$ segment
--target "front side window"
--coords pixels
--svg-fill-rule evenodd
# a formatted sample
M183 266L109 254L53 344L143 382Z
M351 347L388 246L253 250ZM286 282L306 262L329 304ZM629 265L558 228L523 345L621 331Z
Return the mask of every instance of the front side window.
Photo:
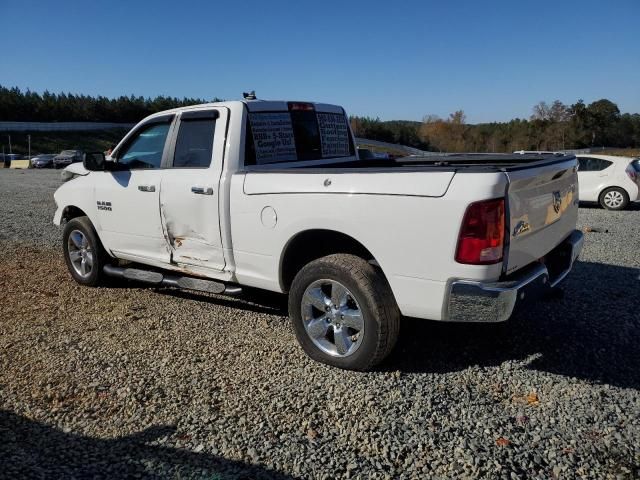
M145 169L160 168L161 164L164 147L170 125L169 123L161 123L142 128L125 148L118 157L118 162L127 166L132 169Z
M190 119L181 121L177 138L173 163L173 167L180 167L205 168L209 167L212 161L212 155L215 126L215 119L211 118L204 119Z

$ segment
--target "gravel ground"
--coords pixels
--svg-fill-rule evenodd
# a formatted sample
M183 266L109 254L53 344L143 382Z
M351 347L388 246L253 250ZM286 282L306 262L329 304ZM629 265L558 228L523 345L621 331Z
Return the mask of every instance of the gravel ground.
M584 254L565 284L564 297L541 302L503 326L451 325L405 319L397 349L378 371L367 373L342 372L307 360L294 340L280 296L262 296L261 303L124 284L98 289L82 288L72 281L65 268L59 248L59 230L50 224L55 207L51 196L58 183L58 171L0 171L0 460L0 477L345 478L640 478L640 319L638 303L640 255L640 208L617 213L581 207L580 226L588 229Z

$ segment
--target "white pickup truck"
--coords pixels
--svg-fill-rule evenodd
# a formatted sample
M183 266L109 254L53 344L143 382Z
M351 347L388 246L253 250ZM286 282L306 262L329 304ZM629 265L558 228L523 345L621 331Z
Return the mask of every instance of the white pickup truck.
M136 125L115 148L111 157L87 153L83 164L73 164L62 173L69 180L56 191L55 225L63 225L63 251L71 276L80 284L96 286L108 275L160 285L231 295L241 294L243 286L288 293L290 318L299 343L311 358L342 368L365 370L378 363L394 348L402 316L454 322L500 322L508 319L520 301L558 284L569 272L582 247L583 235L575 229L578 210L577 159L571 155L451 155L389 159L359 159L345 112L341 107L321 103L245 100L200 105L153 114Z

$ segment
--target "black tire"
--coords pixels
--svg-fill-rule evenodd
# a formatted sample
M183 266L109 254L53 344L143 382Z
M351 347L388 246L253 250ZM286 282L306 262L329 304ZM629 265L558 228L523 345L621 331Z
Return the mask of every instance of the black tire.
M396 343L399 332L401 315L389 285L383 275L364 259L350 254L335 254L312 261L300 270L294 279L289 294L289 313L294 331L298 341L307 355L316 361L343 369L365 371L380 363L392 350ZM306 289L319 280L329 280L338 282L350 292L350 297L357 302L364 324L364 333L356 350L351 354L344 356L330 355L317 346L307 332L303 318L303 297Z
M77 283L88 286L98 286L104 282L105 276L102 270L104 266L108 261L109 257L101 243L89 218L85 216L81 216L72 219L65 224L63 231L63 248L65 261L71 275ZM70 257L70 237L72 233L77 231L81 232L86 239L88 245L87 250L91 253L92 263L90 271L84 276L79 273L74 266Z
M606 189L600 194L599 201L600 204L604 209L616 211L625 209L629 203L629 196L627 192L623 189L618 187L611 187ZM611 194L616 196L616 198L621 198L622 202L617 204L613 204L607 199L607 194Z

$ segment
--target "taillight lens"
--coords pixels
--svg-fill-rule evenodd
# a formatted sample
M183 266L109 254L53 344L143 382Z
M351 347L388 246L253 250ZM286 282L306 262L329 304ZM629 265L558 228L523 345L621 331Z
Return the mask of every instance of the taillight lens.
M631 180L636 181L638 178L638 173L635 169L633 163L629 164L625 170L625 171Z
M290 111L314 111L315 109L314 105L312 103L296 102L289 102L288 105Z
M505 228L505 203L504 198L496 199L472 203L467 207L462 224L459 236L455 259L458 263L479 265L486 264L493 264L502 261L503 255Z

